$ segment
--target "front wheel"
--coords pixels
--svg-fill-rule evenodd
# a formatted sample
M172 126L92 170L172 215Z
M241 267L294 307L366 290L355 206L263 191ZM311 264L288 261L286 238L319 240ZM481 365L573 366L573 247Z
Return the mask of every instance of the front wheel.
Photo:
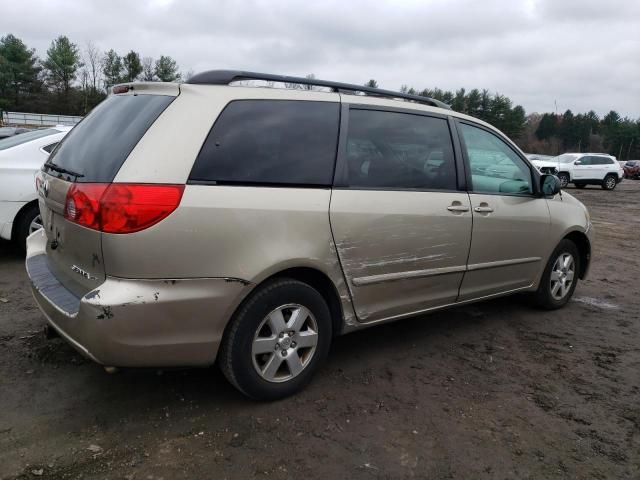
M559 173L558 176L559 179L561 184L561 187L564 188L567 186L570 181L570 177L569 174L565 173Z
M602 184L602 188L606 190L612 190L616 187L617 183L617 178L613 175L607 175L604 180Z
M539 307L551 310L561 308L569 301L573 294L577 284L580 261L579 252L575 244L571 240L563 239L555 249L548 262L539 285L538 290L534 293L533 298L534 303Z
M218 359L221 370L229 381L244 394L258 400L274 400L294 394L307 384L328 354L332 336L332 323L328 306L321 294L309 285L293 279L277 279L262 286L251 296L234 316L224 337Z

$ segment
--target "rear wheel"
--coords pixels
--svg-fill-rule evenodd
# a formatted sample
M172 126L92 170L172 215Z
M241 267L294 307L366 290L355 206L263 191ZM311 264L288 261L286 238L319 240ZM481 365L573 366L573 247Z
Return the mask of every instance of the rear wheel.
M43 227L38 204L34 203L23 210L17 222L15 229L15 240L16 242L22 250L26 251L26 239L30 234Z
M602 184L602 188L606 190L612 190L616 187L617 183L617 178L613 175L607 175L604 179Z
M538 306L550 310L560 308L566 304L572 296L577 284L580 258L578 249L572 241L564 238L555 249L548 262L542 277L538 290L534 293L533 298L534 303Z
M568 173L567 173L562 172L558 174L558 177L560 181L562 189L563 188L565 188L568 184L570 181L570 177Z
M327 356L332 336L332 327L329 309L322 295L309 285L292 279L278 279L262 286L250 297L233 318L222 343L219 358L220 367L227 379L242 392L248 396L260 400L273 400L291 395L302 389L311 379L317 369Z

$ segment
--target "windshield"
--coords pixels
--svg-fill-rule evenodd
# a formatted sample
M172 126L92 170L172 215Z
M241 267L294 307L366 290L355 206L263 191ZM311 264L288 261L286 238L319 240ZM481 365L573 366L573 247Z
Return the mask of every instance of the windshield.
M569 154L564 154L553 158L553 161L555 161L559 163L570 163L577 159L577 155Z
M43 129L24 133L4 139L0 140L0 150L4 150L10 148L41 138L55 134L60 132L55 129Z

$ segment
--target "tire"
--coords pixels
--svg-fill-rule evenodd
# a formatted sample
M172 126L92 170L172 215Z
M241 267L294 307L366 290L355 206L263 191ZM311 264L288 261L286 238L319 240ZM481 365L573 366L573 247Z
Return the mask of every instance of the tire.
M563 188L565 188L570 182L570 177L568 173L562 172L557 175L560 180L561 186Z
M602 189L607 190L614 190L617 184L617 179L615 175L607 174L609 175L606 175L602 183Z
M246 300L233 317L224 336L218 358L220 368L227 379L241 392L255 400L275 400L289 396L299 391L307 385L328 354L332 336L332 325L330 311L322 295L308 284L292 279L282 278L270 282L260 287ZM295 318L301 318L300 324L296 325Z
M19 247L24 251L26 251L26 238L34 231L43 226L40 217L39 207L37 203L35 203L30 205L21 212L19 217L17 220L14 232L15 234L14 240Z
M578 274L580 270L580 258L578 249L574 242L564 238L558 245L550 257L543 274L538 289L532 296L533 304L543 309L552 310L563 307L571 298L575 290L578 280ZM567 255L571 258L571 262L566 262ZM566 282L568 277L571 281L568 286ZM564 278L561 273L564 268ZM556 287L559 282L561 285Z
M586 184L582 183L574 183L574 186L579 189L582 189L586 187Z

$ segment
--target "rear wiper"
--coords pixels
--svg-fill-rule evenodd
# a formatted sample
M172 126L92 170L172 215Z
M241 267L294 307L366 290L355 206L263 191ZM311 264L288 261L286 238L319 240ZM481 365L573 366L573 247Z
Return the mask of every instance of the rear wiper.
M48 168L57 172L64 174L70 175L75 177L78 178L84 177L84 175L82 174L71 171L59 166L48 162L44 164L44 168Z

